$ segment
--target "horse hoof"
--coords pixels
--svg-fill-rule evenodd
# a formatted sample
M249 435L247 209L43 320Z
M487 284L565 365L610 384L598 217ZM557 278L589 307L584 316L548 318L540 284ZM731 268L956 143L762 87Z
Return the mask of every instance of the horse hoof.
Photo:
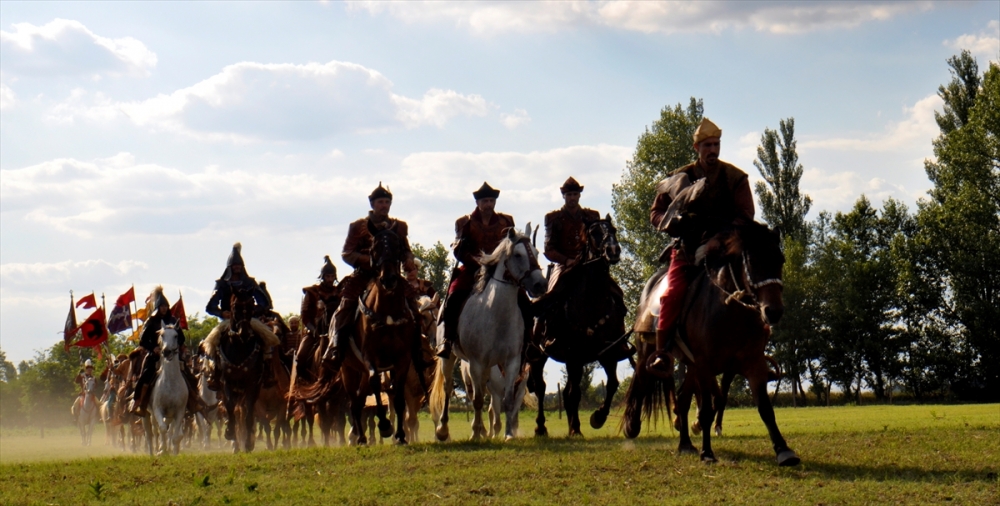
M543 426L544 427L536 427L535 431L535 436L538 437L548 437L548 433L547 428Z
M623 431L624 435L627 439L635 439L640 434L641 430L641 423L635 422L626 421L623 427Z
M574 438L583 439L584 437L582 433L578 430L571 430L568 435L569 438Z
M405 438L406 437L398 437L394 438L394 444L399 445L406 445L408 444Z
M435 430L435 435L436 439L440 442L444 442L449 440L450 437L449 430L446 428L442 429Z
M602 410L599 410L594 412L590 418L590 424L592 428L597 429L602 428L606 421L608 416L608 413Z
M512 435L508 435L506 436L505 437L505 442L509 442L515 439L516 438Z
M719 425L715 427L715 435L717 436L721 436L723 431L722 432L722 427L723 426Z
M691 425L691 433L696 436L701 434L702 430L701 423L696 421L696 422Z
M790 466L797 466L801 461L800 459L794 451L790 449L785 449L787 450L782 451L777 454L777 459L779 466L785 467Z
M388 438L393 436L393 432L392 425L387 419L381 419L378 424L379 433L382 438Z
M693 455L698 453L697 449L690 443L686 444L681 443L678 447L678 454L688 454Z
M717 462L717 460L713 452L701 452L701 461L706 464L713 464Z

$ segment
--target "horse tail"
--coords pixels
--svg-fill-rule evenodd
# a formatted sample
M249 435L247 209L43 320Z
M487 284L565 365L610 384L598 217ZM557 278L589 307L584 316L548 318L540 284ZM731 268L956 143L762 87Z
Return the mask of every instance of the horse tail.
M625 430L627 437L638 437L638 427L634 427L635 432L631 434L629 424L641 421L652 424L656 428L663 413L667 413L667 420L671 418L672 406L671 395L673 388L673 378L662 379L645 370L646 361L653 348L653 344L645 343L641 338L636 341L638 351L634 373L625 396L625 410L620 423L620 430Z
M439 420L444 410L446 398L445 387L445 377L451 375L446 375L444 371L445 363L448 359L439 359L437 362L437 371L433 379L428 408L431 414L433 420Z
M310 384L301 383L301 386L297 380L295 385L285 397L290 400L301 401L312 403L318 402L329 394L335 382L338 371L330 367L325 367L321 365L317 379Z

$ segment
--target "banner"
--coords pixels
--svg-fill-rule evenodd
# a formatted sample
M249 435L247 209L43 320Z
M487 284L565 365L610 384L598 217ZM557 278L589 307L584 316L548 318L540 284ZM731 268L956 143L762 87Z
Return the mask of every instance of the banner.
M118 297L116 301L116 307L121 306L126 306L131 303L135 301L134 285L129 290Z
M64 326L64 347L67 353L74 337L77 331L77 324L75 312L75 307L71 291L71 302L69 311Z
M130 307L127 303L124 305L117 305L112 311L109 316L107 325L109 333L115 334L132 329L131 321L132 317Z
M81 307L81 305L83 309L89 309L97 307L96 298L93 292L91 294L83 297L76 303L76 307Z
M178 324L180 328L184 330L188 330L188 326L185 309L184 310L183 299L180 295L177 301L170 310L172 316L178 319Z
M97 308L79 327L81 338L73 345L79 347L96 347L107 340L109 335L105 319L105 313L103 308Z

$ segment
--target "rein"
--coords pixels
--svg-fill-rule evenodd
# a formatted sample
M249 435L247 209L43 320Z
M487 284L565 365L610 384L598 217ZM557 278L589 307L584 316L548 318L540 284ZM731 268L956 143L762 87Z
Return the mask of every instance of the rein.
M748 256L745 251L742 253L743 267L743 277L742 281L743 287L741 287L741 280L736 276L732 266L732 262L727 263L726 269L736 288L737 289L731 292L715 281L715 277L711 275L706 264L706 274L714 286L715 286L726 295L724 303L728 305L731 302L736 302L743 306L756 312L760 310L760 303L756 296L755 292L761 288L768 285L775 284L783 286L782 280L777 278L769 278L755 283L750 274L751 271ZM751 303L744 302L742 299L749 296Z
M373 329L376 329L383 326L394 326L403 325L411 322L412 318L412 314L408 317L404 317L398 320L393 319L391 315L382 316L376 313L370 308L366 304L363 296L359 296L359 307L363 314L370 320L374 320L372 325Z

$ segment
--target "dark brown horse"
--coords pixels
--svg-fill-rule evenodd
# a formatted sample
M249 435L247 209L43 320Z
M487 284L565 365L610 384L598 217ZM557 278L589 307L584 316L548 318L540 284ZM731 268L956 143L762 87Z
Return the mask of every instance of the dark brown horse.
M591 415L590 424L595 429L602 427L607 419L611 403L619 385L616 369L619 361L628 358L620 353L621 347L616 345L625 338L624 319L627 311L616 292L620 290L611 278L610 265L619 262L621 249L617 240L617 232L609 214L605 219L592 222L587 227L587 240L580 263L562 274L561 293L552 294L542 303L546 308L540 316L541 342L551 341L553 346L544 347L545 355L528 352L529 377L527 387L540 401L544 398L545 386L543 371L544 365L549 358L565 364L568 378L562 393L570 435L580 435L579 407L582 395L581 380L585 364L598 361L608 377L605 398L600 408ZM547 435L543 402L538 402L535 434L541 436Z
M403 242L392 229L378 231L369 225L373 238L371 257L378 274L359 304L360 315L356 323L356 339L347 353L341 372L341 379L349 397L352 431L358 435L357 442L362 445L367 442L362 425L362 413L368 395L375 395L379 430L382 437L393 436L396 443L406 444L404 424L407 399L402 395L394 395L392 403L396 421L395 434L382 402L380 373L389 372L393 392L404 392L408 373L412 363L411 353L418 348L420 316L411 309L406 293L408 284L401 274L403 255Z
M235 292L230 300L233 314L228 331L222 333L218 351L219 362L215 367L221 367L221 379L223 390L223 397L227 416L226 439L234 441L233 445L234 453L253 451L255 442L255 406L261 389L264 372L264 344L254 331L251 323L255 304L251 293Z
M761 418L768 430L780 466L797 465L801 459L787 445L778 428L766 388L771 371L764 351L769 338L768 325L776 323L783 313L781 273L784 261L779 234L758 223L750 223L716 236L702 251L704 267L690 284L678 328L680 337L671 353L687 365L686 381L691 381L689 388L682 388L677 405L680 435L679 453L696 453L688 432L687 416L694 388L700 389L699 421L702 427L709 427L715 415L714 400L722 396L715 375L737 373L746 377ZM673 389L673 379L658 379L642 366L653 351L653 345L639 339L639 362L627 395L623 427L626 437L633 438L640 433L642 418L656 417L666 392ZM654 304L650 299L659 294L648 283L641 302L635 330L643 331L644 309ZM711 431L702 431L703 445L701 455L703 462L716 461L711 446Z

